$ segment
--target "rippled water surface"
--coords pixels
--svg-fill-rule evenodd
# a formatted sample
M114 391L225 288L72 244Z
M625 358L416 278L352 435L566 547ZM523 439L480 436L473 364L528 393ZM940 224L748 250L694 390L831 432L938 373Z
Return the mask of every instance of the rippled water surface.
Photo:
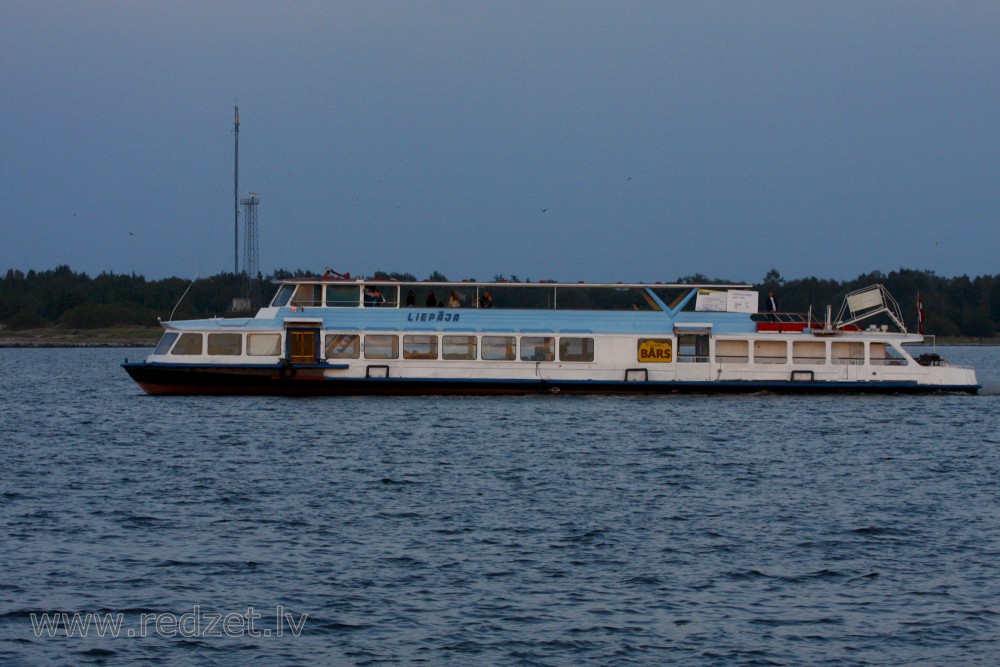
M987 392L979 396L375 398L324 399L146 397L117 365L137 350L0 350L1 477L0 664L366 664L693 665L996 664L1000 646L1000 349L953 348L945 356L977 367ZM33 627L43 614L88 613L121 617L120 630L83 636ZM232 627L205 632L210 618L229 614ZM245 620L259 612L252 637Z

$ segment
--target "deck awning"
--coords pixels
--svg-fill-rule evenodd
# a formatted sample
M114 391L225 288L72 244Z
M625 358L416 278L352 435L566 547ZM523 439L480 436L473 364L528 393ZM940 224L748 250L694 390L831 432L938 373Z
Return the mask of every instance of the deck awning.
M708 334L712 333L713 323L695 323L675 323L673 329L675 334Z

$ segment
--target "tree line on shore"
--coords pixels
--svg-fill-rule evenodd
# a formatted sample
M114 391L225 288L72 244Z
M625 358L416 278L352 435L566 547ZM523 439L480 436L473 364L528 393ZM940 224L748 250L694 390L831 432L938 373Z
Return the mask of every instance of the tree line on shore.
M95 277L75 271L63 264L52 270L22 272L11 268L0 279L0 324L11 331L57 326L69 329L109 328L119 326L156 326L158 319L187 319L229 315L234 297L242 295L243 277L226 272L193 281L175 277L151 281L140 275L103 273ZM926 315L925 333L946 337L994 338L1000 323L1000 275L943 277L931 271L904 269L883 273L877 270L846 281L815 278L785 279L773 268L753 287L764 294L774 290L781 311L806 312L811 306L820 319L828 304L838 307L847 293L877 283L883 284L901 305L907 326L916 331L918 293ZM263 301L268 302L276 289L273 279L311 276L312 272L279 269L269 276L259 278ZM370 277L415 283L420 282L413 274L379 271ZM680 284L734 283L697 274L678 278ZM523 282L517 276L496 275L493 280L515 283ZM427 280L446 281L446 277L435 270Z

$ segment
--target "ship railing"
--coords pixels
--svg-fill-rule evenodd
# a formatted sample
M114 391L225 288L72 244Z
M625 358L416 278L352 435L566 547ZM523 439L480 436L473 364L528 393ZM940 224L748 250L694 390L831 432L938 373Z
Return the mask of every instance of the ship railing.
M773 322L795 324L807 322L807 314L798 312L766 312L762 313L756 313L751 315L751 319L757 322Z

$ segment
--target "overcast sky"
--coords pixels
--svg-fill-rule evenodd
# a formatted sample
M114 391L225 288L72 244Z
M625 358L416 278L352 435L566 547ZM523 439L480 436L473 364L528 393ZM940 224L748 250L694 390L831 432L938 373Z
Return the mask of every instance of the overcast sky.
M233 270L233 105L240 106L240 193L259 191L260 264L265 274L279 267L371 273L378 269L486 280L499 273L537 280L666 281L697 272L731 280L758 281L772 267L788 278L810 276L844 279L872 270L927 269L946 276L1000 273L1000 3L994 1L682 2L62 2L0 1L0 269L47 269L63 263L86 273L133 272L156 278Z

